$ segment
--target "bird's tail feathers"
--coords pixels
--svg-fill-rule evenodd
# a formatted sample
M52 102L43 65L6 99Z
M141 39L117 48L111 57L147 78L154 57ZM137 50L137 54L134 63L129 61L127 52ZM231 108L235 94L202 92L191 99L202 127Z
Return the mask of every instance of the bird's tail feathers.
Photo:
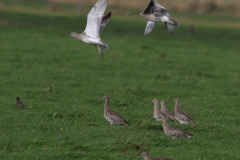
M187 134L187 138L194 138L194 135L189 133L185 133Z

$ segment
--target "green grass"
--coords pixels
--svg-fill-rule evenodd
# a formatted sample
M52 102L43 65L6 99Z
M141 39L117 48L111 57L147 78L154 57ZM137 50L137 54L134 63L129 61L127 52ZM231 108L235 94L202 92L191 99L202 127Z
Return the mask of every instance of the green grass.
M81 33L85 28L86 16L67 16L52 14L28 14L23 12L5 11L0 11L0 99L1 104L0 131L0 159L120 159L127 159L143 151L148 151L152 157L161 156L176 159L194 159L198 160L221 159L240 159L240 131L239 127L240 115L239 111L240 65L239 43L240 29L217 26L210 26L206 24L196 25L194 37L190 38L188 34L188 25L184 23L181 28L176 29L175 35L171 35L162 24L158 24L150 35L143 37L146 21L138 18L113 17L100 37L110 45L110 51L103 51L106 56L102 60L96 47L85 44L70 37L59 38L60 35L75 32ZM163 99L172 99L177 97L182 100L181 108L190 114L197 124L183 125L176 122L168 122L170 124L195 135L195 139L173 139L165 135L159 122L155 121L149 122L152 118L153 104L142 105L144 101L149 101L154 98ZM104 101L98 101L91 104L88 102L109 94L111 108L120 113L132 126L112 126L103 118L103 107ZM16 106L16 96L19 96L28 109L23 111ZM174 104L170 103L166 106L172 111ZM121 153L126 151L126 155Z

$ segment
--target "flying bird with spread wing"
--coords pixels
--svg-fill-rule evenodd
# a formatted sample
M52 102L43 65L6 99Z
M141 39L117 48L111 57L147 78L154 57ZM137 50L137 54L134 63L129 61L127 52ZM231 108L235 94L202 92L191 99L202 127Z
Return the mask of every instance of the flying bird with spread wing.
M108 44L101 40L100 35L104 28L107 24L111 17L111 12L105 15L104 14L105 11L109 0L99 0L93 7L89 13L87 17L87 25L84 32L80 34L78 34L74 32L73 33L60 36L60 37L65 36L71 36L86 43L93 45L97 47L99 52L102 57L102 59L104 55L101 50L100 47L103 49L108 50L109 48Z
M158 23L165 23L169 31L169 32L173 34L174 28L180 26L180 25L176 20L172 19L168 11L162 6L153 0L151 0L148 6L144 12L136 13L134 13L127 16L138 14L142 16L146 19L148 20L148 22L145 30L144 35L145 36L152 32L157 22Z

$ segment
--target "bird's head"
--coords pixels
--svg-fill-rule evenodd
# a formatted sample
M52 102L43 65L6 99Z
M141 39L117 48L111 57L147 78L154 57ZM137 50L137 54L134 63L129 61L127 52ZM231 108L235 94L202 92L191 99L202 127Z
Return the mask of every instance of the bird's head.
M163 105L167 103L169 103L164 100L162 100L158 103L162 105Z
M139 156L144 157L148 157L150 155L146 152L144 152Z
M176 98L171 101L174 102L179 103L180 101L180 99L178 98Z
M144 102L144 104L149 103L158 103L158 99L153 99L152 101Z
M144 14L143 10L142 12L139 13L142 17ZM144 153L146 153L145 151Z
M149 154L146 152L144 152L140 155L138 155L130 158L129 160L139 157L149 157Z
M76 37L78 34L74 32L70 33L72 34L66 34L59 37L68 36Z
M105 100L109 100L109 96L104 96L104 97L97 99L94 100L89 103L91 103L98 100L103 100L103 99Z

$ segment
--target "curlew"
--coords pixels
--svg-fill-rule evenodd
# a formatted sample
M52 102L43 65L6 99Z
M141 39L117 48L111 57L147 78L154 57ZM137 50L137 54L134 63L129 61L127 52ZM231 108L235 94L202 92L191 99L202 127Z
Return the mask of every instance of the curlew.
M172 159L161 157L157 158L159 157L154 158L150 158L149 154L146 152L144 152L140 155L138 155L133 157L128 160L130 160L137 157L143 157L144 159L145 160L172 160Z
M115 124L122 125L130 125L127 121L122 118L120 114L114 111L110 108L109 101L109 96L104 96L104 97L94 100L91 102L90 103L94 102L95 101L104 99L105 100L104 109L104 116L105 118L111 125Z
M162 100L158 103L161 104L161 111L168 117L168 121L169 120L175 121L176 120L174 114L167 109L166 108L166 103L168 103L164 100Z
M181 130L175 127L168 125L166 121L167 121L166 118L166 116L163 116L162 126L163 126L164 133L168 136L172 137L173 139L180 138L194 138L193 134L188 133Z
M17 97L17 106L22 109L27 109L23 103L21 102L19 97Z
M99 35L101 33L108 22L111 16L111 12L110 12L104 16L103 16L107 6L109 0L99 0L93 7L89 13L87 17L87 25L84 32L82 34L78 34L74 32L73 33L60 36L60 37L65 36L71 36L79 40L89 44L93 45L97 47L99 52L102 57L102 59L104 55L101 50L100 47L103 49L108 50L109 48L108 44L107 44L102 40L101 39Z
M180 99L179 98L175 98L175 99L171 101L175 102L175 111L174 115L177 121L178 121L182 124L195 123L188 114L179 108L180 103Z
M150 33L151 33L155 26L157 22L160 23L165 23L165 24L170 32L171 33L173 34L174 28L180 26L178 22L176 20L172 19L168 11L162 6L153 0L151 0L148 6L144 12L136 13L134 13L127 16L138 14L144 17L148 22L145 30L144 35L145 36Z
M159 108L159 103L158 99L153 99L152 101L146 102L144 103L149 103L153 102L154 104L154 111L153 115L155 120L160 121L162 121L163 116L165 115Z

